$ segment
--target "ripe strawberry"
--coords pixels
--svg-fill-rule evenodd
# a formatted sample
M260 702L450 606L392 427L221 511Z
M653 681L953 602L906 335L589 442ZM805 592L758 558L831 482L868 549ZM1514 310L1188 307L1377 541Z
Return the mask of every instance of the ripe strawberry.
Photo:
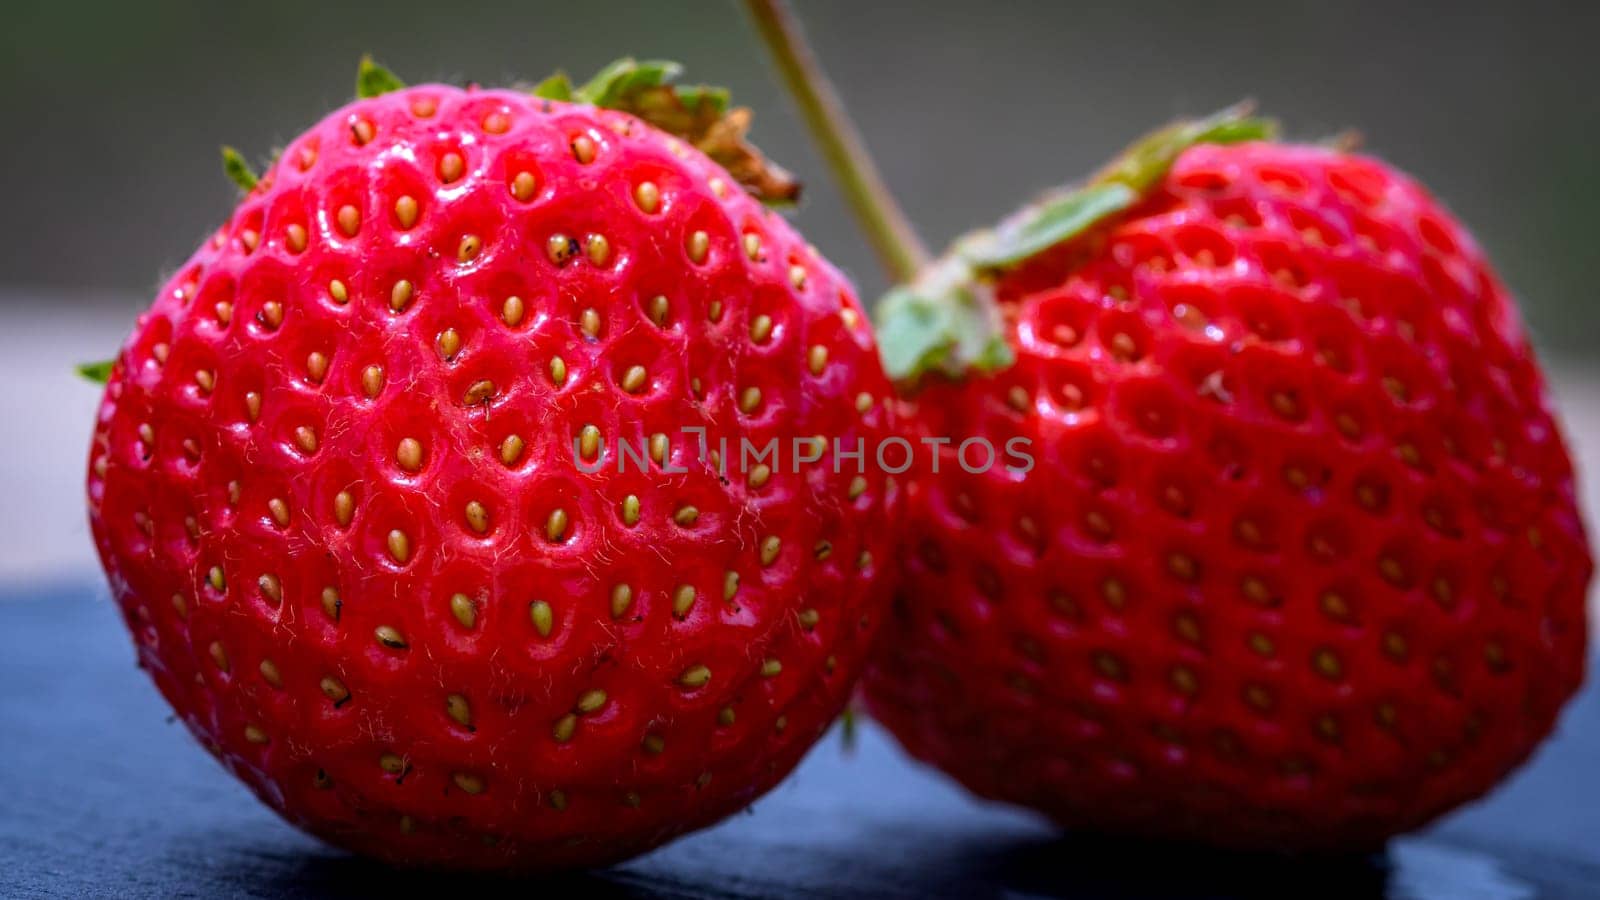
M996 230L966 239L927 280L889 298L879 332L892 375L921 381L909 404L922 437L1029 438L1032 470L964 472L951 444L907 486L906 581L865 684L870 709L913 752L984 796L1037 808L1062 824L1255 848L1366 847L1482 794L1533 751L1584 674L1584 596L1592 566L1575 501L1572 469L1512 301L1465 230L1417 184L1378 161L1334 149L1268 142L1266 124L1231 114L1154 134L1082 190L1046 200Z
M164 287L111 368L90 457L90 517L97 546L145 667L187 727L235 774L289 821L338 845L395 862L455 867L541 869L616 861L741 809L786 774L843 706L881 614L894 488L879 474L792 467L786 442L778 459L741 468L720 443L800 436L874 441L891 425L872 335L844 278L734 179L782 197L792 186L740 140L747 116L714 91L667 87L670 65L622 63L576 92L560 78L531 93L429 85L407 88L369 65L361 98L294 139L225 224Z

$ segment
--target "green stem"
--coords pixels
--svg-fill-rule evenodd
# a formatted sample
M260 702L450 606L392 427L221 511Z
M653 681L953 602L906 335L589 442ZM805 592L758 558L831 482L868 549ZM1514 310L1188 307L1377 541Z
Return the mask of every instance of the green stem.
M853 212L892 281L910 282L927 266L931 257L888 188L842 104L822 70L784 0L744 0L746 8L785 83L800 108L807 125Z

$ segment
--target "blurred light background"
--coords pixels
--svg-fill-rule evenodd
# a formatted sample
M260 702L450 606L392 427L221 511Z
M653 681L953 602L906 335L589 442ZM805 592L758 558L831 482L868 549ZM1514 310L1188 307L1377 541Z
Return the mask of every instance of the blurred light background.
M1553 368L1557 392L1591 489L1600 478L1600 375L1590 351L1600 333L1600 262L1594 218L1600 210L1600 83L1593 60L1600 4L1328 2L1248 0L1095 3L797 0L798 12L909 212L933 246L998 215L1041 188L1091 170L1131 137L1176 115L1209 111L1250 95L1301 138L1359 129L1368 148L1418 175L1470 225L1522 299L1532 332ZM258 161L351 95L356 60L369 51L410 81L532 81L561 66L580 78L620 54L678 59L691 79L723 84L757 113L754 137L812 185L796 217L805 234L873 296L885 286L734 3L369 0L339 4L294 0L261 4L66 2L9 7L0 34L0 170L7 209L0 219L0 412L12 437L0 461L0 581L97 577L78 498L96 390L69 375L73 362L109 356L155 287L228 212L235 193L218 166L217 145L231 143Z

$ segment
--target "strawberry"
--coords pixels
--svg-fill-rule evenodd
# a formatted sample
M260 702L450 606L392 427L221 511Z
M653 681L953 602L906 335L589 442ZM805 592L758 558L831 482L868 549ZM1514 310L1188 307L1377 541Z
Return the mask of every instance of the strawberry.
M994 230L966 238L922 280L888 297L878 330L891 374L909 384L910 428L923 439L1025 440L1027 462L981 468L985 453L944 443L906 485L905 583L864 687L870 710L909 750L983 796L1035 808L1066 826L1276 850L1365 848L1483 794L1532 752L1582 679L1585 655L1584 595L1593 568L1576 505L1572 470L1539 369L1510 297L1465 229L1417 183L1379 161L1330 147L1274 143L1267 123L1232 112L1153 134L1080 190L1050 197Z
M580 89L557 77L529 92L401 84L383 69L364 65L359 98L293 140L258 182L235 153L228 167L249 189L230 219L164 286L112 365L91 448L88 494L93 537L144 667L183 722L219 760L288 821L336 844L395 863L464 868L547 869L618 861L739 810L784 776L844 705L885 605L894 487L878 473L790 465L790 437L875 441L891 427L887 384L858 303L840 273L742 188L790 198L793 184L741 140L749 118L716 90L671 87L672 65L623 61ZM759 448L777 438L781 455L743 467L730 458L744 439Z

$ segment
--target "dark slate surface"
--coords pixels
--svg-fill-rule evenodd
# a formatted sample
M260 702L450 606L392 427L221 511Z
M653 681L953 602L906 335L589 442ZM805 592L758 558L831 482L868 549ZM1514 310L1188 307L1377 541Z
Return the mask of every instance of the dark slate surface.
M226 897L422 896L769 897L858 896L955 897L1302 897L1514 898L1600 896L1600 691L1589 689L1568 711L1559 734L1529 767L1487 800L1456 814L1423 836L1394 842L1381 857L1289 862L1059 834L1027 815L971 800L939 776L908 762L881 733L868 726L853 753L830 735L789 780L745 814L615 869L562 879L515 882L391 872L321 845L278 821L196 747L132 661L131 647L103 590L83 587L0 592L0 896Z

